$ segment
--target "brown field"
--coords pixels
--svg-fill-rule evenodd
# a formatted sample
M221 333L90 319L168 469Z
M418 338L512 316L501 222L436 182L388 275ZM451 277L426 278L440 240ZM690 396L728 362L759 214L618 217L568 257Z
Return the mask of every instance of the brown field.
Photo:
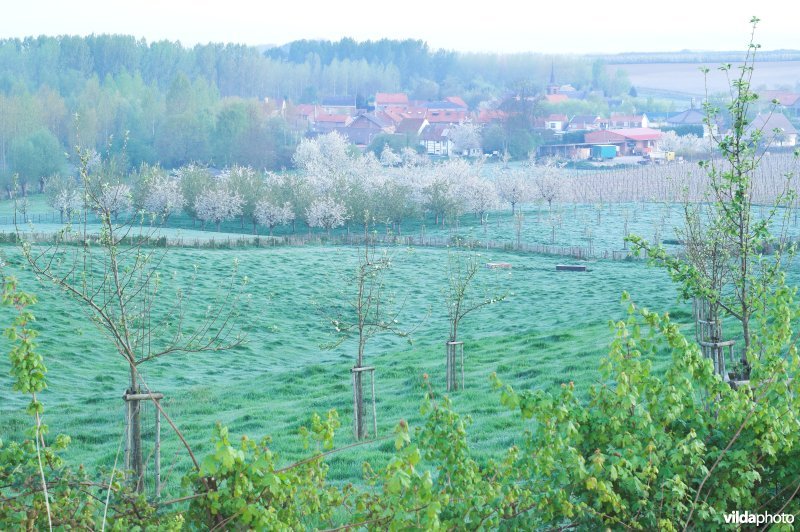
M708 75L708 87L710 93L725 91L729 85L724 73L717 70L718 64L685 63L644 63L640 64L620 64L607 66L612 73L621 68L627 73L632 84L639 89L653 89L699 95L705 94L705 81L699 67L706 66L711 69ZM800 82L800 61L777 61L771 62L756 63L753 79L753 87L771 89L781 88L795 90ZM734 63L731 74L737 75L736 65Z

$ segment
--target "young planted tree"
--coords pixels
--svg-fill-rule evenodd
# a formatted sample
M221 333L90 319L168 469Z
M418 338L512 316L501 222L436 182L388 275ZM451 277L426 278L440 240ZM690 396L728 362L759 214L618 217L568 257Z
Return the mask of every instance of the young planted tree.
M463 342L458 339L459 327L463 318L472 313L484 307L500 302L506 298L506 294L485 290L479 296L475 292L481 288L472 285L479 272L485 270L481 266L481 257L476 251L466 250L449 250L447 264L447 285L444 295L448 314L449 330L449 338L446 344L446 386L448 391L458 390L464 386ZM457 367L461 367L461 382L459 383Z
M372 386L373 432L377 432L377 423L375 406L374 373L375 368L364 364L367 344L373 337L386 334L403 337L409 336L410 332L401 329L399 325L400 310L395 307L393 294L387 292L385 278L391 267L393 257L388 250L378 250L369 232L369 216L365 213L364 244L356 249L357 256L355 266L346 278L338 313L328 317L338 338L331 347L339 345L346 340L353 338L356 342L355 364L351 371L352 375L354 410L354 437L358 440L364 439L367 435L365 424L364 375L369 372L372 378Z
M51 244L36 244L26 241L24 235L18 231L24 256L34 275L76 300L89 320L102 332L128 369L129 377L127 395L150 397L159 413L164 417L184 444L194 464L198 466L190 447L175 424L151 393L139 370L141 365L170 354L220 351L240 342L241 338L234 334L238 294L235 271L226 290L222 291L218 301L210 303L205 316L196 323L185 322L183 314L192 289L175 286L174 291L164 286L159 275L159 265L163 262L166 251L149 245L157 229L148 229L134 216L117 223L115 216L127 202L123 199L129 191L120 181L121 176L113 161L92 172L90 164L91 151L79 150L78 157L84 204L80 224L68 225L54 235ZM144 469L139 401L129 403L128 422L128 455L136 489L141 490ZM100 223L95 229L86 222L89 210L97 213Z
M692 205L687 200L684 211L684 224L679 233L685 242L686 253L682 256L674 256L638 237L630 238L639 252L644 251L657 263L664 266L678 283L685 298L699 298L710 306L710 320L717 322L720 310L740 323L742 345L740 360L745 370L764 349L752 345L752 322L755 316L764 313L768 294L782 282L784 258L793 254L793 247L787 245L786 230L795 196L792 183L797 172L789 172L782 176L782 185L773 194L774 202L761 217L754 199L758 169L769 143L763 143L764 132L749 125L750 108L759 97L750 88L758 46L751 38L746 57L739 74L731 83L731 98L725 109L731 119L731 131L721 135L709 127L718 120L720 109L709 103L705 105L706 123L711 130L711 138L720 155L699 163L707 176L708 188L704 196L704 203ZM723 65L720 69L727 74L731 65ZM767 249L775 250L771 256L764 256ZM759 19L751 20L754 32Z

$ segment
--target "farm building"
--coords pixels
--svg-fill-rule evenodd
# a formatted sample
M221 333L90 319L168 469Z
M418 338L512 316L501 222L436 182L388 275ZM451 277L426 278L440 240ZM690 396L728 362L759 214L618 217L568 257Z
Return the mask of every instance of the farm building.
M594 131L589 132L584 135L584 140L586 144L594 145L598 144L619 146L619 155L642 155L650 153L657 150L659 142L662 136L661 132L657 130L649 128L642 127L640 128L614 129Z

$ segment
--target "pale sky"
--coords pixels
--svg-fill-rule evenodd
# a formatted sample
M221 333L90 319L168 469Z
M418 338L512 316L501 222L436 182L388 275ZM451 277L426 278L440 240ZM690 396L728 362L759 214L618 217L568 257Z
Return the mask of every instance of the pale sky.
M609 53L627 51L722 50L744 50L748 39L750 17L755 14L762 19L756 39L765 50L784 48L800 49L800 32L796 31L800 8L793 0L761 0L755 3L738 0L648 0L622 3L593 0L498 0L478 1L384 0L273 1L220 0L5 0L0 15L0 38L39 35L119 33L154 40L178 40L188 47L197 43L228 42L251 44L281 44L301 38L337 40L344 36L360 40L385 38L412 38L426 40L431 47L463 51L570 53Z

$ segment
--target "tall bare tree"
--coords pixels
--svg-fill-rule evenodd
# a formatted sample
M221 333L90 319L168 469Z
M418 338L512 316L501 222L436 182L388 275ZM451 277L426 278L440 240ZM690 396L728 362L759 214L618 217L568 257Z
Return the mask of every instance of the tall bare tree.
M158 230L144 224L145 216L121 212L116 195L125 189L116 158L93 165L94 153L79 148L78 157L83 204L79 225L69 223L53 236L52 242L40 244L28 241L25 234L18 228L23 254L37 277L55 286L77 301L89 320L101 331L128 367L129 379L127 394L149 394L150 390L139 370L141 365L170 354L222 351L243 341L235 326L240 288L235 267L225 289L220 292L204 317L198 323L189 323L183 315L192 292L177 286L170 295L158 274L167 250L152 245ZM129 423L130 456L137 489L142 490L143 467L139 408L131 411ZM153 400L155 406L181 439L194 463L198 466L188 442L160 404ZM89 212L97 213L99 224L89 222Z

